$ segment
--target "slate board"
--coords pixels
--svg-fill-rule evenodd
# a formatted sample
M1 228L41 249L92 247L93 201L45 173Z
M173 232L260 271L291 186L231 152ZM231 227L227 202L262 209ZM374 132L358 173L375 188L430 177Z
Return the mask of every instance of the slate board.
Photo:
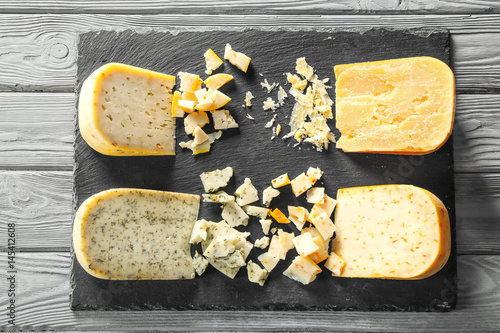
M226 62L218 71L232 74L235 80L221 89L233 99L227 106L239 124L239 129L226 131L210 153L195 156L177 146L177 156L157 157L109 157L95 152L82 140L76 124L74 183L74 210L90 195L109 188L128 187L186 192L196 194L203 193L199 173L232 165L236 174L227 189L230 194L248 176L260 192L270 184L270 180L286 171L292 177L306 171L309 166L318 166L325 172L321 184L333 198L338 188L393 183L408 183L428 189L441 199L449 210L453 245L450 259L444 268L432 277L417 281L335 278L326 270L319 274L315 282L305 286L281 275L295 255L295 249L271 273L264 287L248 282L244 267L233 281L210 267L202 277L183 281L110 281L97 279L87 274L73 256L71 271L71 309L78 310L212 309L219 310L343 310L378 311L449 311L455 307L457 297L456 270L454 181L452 137L438 152L419 157L370 154L347 154L333 147L320 153L306 143L295 148L293 140L271 139L271 130L263 125L272 118L274 112L262 110L262 102L270 95L276 100L277 89L269 95L260 85L265 77L270 82L278 82L288 90L284 72L295 72L295 59L304 56L315 69L320 78L330 78L332 86L335 82L333 66L337 64L416 56L433 56L450 64L450 36L447 30L414 29L410 30L386 29L342 30L330 29L318 30L256 29L217 30L207 28L196 31L165 30L161 31L109 31L81 33L78 46L77 94L86 77L102 64L115 61L175 75L179 70L204 74L203 52L210 47L222 57L226 41L252 58L251 66L246 74ZM219 222L221 209L217 204L202 203L199 217ZM291 97L284 106L277 110L277 121L283 128L283 133L288 133L288 120L293 104ZM287 204L307 205L303 197L296 199L287 187L282 192L278 207L286 209ZM248 229L253 234L248 238L253 242L263 234L257 219L251 218ZM250 110L242 107L246 90L255 94L254 105ZM188 140L179 121L177 132L177 142ZM250 257L253 261L265 250L254 249ZM290 225L279 225L288 231L296 230ZM336 134L335 120L328 122ZM334 88L329 93L334 100ZM255 120L246 118L248 112Z

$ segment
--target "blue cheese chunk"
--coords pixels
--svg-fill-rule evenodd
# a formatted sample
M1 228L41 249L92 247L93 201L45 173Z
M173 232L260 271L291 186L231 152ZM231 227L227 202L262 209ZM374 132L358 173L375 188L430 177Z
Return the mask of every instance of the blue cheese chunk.
M247 226L249 217L241 207L235 203L227 203L223 205L222 217L231 227L235 227L241 225Z
M198 275L201 276L205 271L208 266L209 263L208 260L198 253L198 251L196 251L192 261L192 265Z
M244 183L236 189L235 193L236 199L236 203L241 206L244 206L257 201L259 200L258 192L257 190L253 185L250 179L249 178L245 178Z
M269 273L264 269L262 269L259 265L255 263L250 260L247 265L247 268L248 278L250 282L257 283L261 286L263 286L267 278Z
M213 171L207 172L202 173L200 176L205 192L210 193L208 192L213 192L217 190L222 187L226 186L233 175L233 168L227 167L221 170L218 169Z

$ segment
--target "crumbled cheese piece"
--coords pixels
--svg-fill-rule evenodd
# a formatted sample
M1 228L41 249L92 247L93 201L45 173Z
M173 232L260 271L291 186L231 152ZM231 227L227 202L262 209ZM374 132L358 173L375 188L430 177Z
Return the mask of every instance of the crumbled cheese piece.
M278 229L278 233L279 243L282 251L286 253L290 250L294 248L293 238L296 236L292 233L287 232L282 229Z
M309 167L306 173L306 175L309 179L313 185L322 177L323 173L323 171L318 168L310 167Z
M249 120L254 120L254 119L251 115L247 113L246 118L251 119Z
M306 79L302 80L301 81L300 77L294 74L288 73L286 73L288 82L292 85L292 88L301 92L307 87L307 83L308 83Z
M269 246L269 237L265 236L261 237L263 238L258 239L254 242L254 246L259 248L264 249Z
M215 53L212 49L208 49L204 54L204 56L206 63L206 69L205 73L209 75L215 70L221 66L223 62Z
M307 64L305 57L301 57L296 60L296 70L298 74L299 74L309 81L311 81L313 77L314 73L314 68Z
M205 126L205 125L209 123L209 119L205 111L199 111L198 112L194 112L189 114L184 118L184 122L185 130L186 134L193 134L194 130L198 126L201 128Z
M301 195L305 192L312 187L312 184L308 177L303 173L292 180L291 179L291 184L292 190L296 197L300 196Z
M258 257L258 259L268 272L271 272L275 267L279 261L280 259L273 256L268 252L265 252Z
M271 181L272 186L275 188L277 188L290 184L290 180L288 174L286 173L277 177Z
M209 134L207 134L208 138L208 140L198 145L194 145L194 140L190 140L186 142L180 142L179 145L183 148L187 148L192 150L194 156L195 155L205 153L210 151L211 145L215 140L220 138L223 132L219 131L218 132L214 132Z
M181 99L177 101L177 106L183 111L187 113L191 113L194 112L195 108L195 102L190 100L187 100Z
M270 109L274 111L275 110L279 107L279 103L278 105L271 97L268 97L263 103L263 109L266 111Z
M232 128L238 128L238 125L228 110L220 109L222 110L213 111L212 114L214 125L215 130L220 130Z
M263 286L269 274L267 270L263 269L257 264L249 260L247 267L248 278L250 282L257 283L261 286Z
M289 217L288 218L294 223L298 230L302 229L306 221L308 214L308 212L306 208L302 207L288 206Z
M228 60L230 63L234 65L239 69L244 72L246 72L249 66L251 59L251 58L240 52L236 52L232 49L231 45L227 43L225 47L225 51L224 58Z
M203 200L204 202L217 203L224 203L235 202L235 197L230 195L224 191L220 191L215 194L202 194Z
M270 230L272 234L275 234L277 230L277 228L275 227Z
M236 199L236 203L241 206L244 206L257 201L259 200L258 192L257 190L253 185L250 179L249 178L245 178L244 183L237 188L235 192Z
M280 195L280 192L272 187L273 186L268 186L263 192L263 197L262 201L265 206L268 207L269 207L270 203L271 203L272 199Z
M182 99L182 95L181 92L177 91L176 90L173 94L172 101L172 116L175 117L180 117L180 118L184 117L185 111L178 105L178 101Z
M286 257L286 252L283 251L280 245L279 239L278 235L273 235L269 246L268 253L272 256L277 258L283 261Z
M245 103L247 107L251 107L252 105L251 99L252 100L254 98L253 94L249 91L247 91L245 97Z
M325 195L324 188L322 187L313 187L307 191L306 199L308 203L318 204L325 203L326 200Z
M223 264L230 268L237 268L242 267L246 265L245 258L241 250L236 250L235 248L234 252L232 252L226 256L214 258L214 262L218 263Z
M268 80L267 79L263 79L265 80L260 83L263 88L268 90L266 91L269 93L275 88L278 86L278 83L269 84Z
M205 219L201 219L201 220L196 221L193 227L190 240L189 243L192 244L197 244L204 240L206 240L207 234L207 229L208 225L206 220Z
M194 137L192 145L194 146L198 146L204 142L209 140L209 136L199 127L201 126L196 126L193 132Z
M224 106L230 101L231 101L231 98L226 95L218 90L216 88L215 90L209 89L210 97L213 101L213 104L208 108L204 111L213 111L219 109Z
M226 186L233 175L233 167L227 167L221 170L218 169L213 171L207 172L202 173L200 176L205 192L210 193L208 192L213 192L217 190L222 187Z
M318 250L310 254L308 257L312 260L317 264L325 260L329 257L328 250L328 241L325 241L322 236L315 236L317 237L313 237L314 242L319 248Z
M249 217L238 204L234 203L227 203L223 205L222 217L231 227L235 227L241 225L247 226Z
M300 256L306 257L315 252L319 250L319 248L314 241L313 236L309 233L304 233L299 236L296 237L292 240L295 247Z
M194 93L194 91L201 89L201 85L203 82L199 77L199 75L183 72L179 72L178 75L181 81L179 88L179 90L183 92Z
M228 82L232 80L233 76L229 74L221 73L210 76L206 79L205 79L204 83L206 87L213 90L217 90Z
M214 238L210 244L203 253L203 256L210 258L225 257L232 253L236 250L236 245L240 239L235 234L229 234L231 235L221 236Z
M264 126L265 128L269 128L272 127L275 120L277 116L276 114L275 114L272 119L267 122Z
M325 202L320 204L314 204L312 208L308 217L308 221L312 223L312 219L320 215L325 212L326 213L328 217L330 217L334 210L337 203L337 201L327 195L325 195Z
M288 96L285 90L280 86L279 88L278 95L278 102L280 106L283 106L285 102L285 100Z
M311 221L316 228L321 234L324 239L326 240L332 237L336 229L335 225L334 225L332 220L329 217L325 211L318 216L316 216L312 217Z
M260 219L259 222L261 223L262 229L264 234L269 234L270 226L272 222L272 220L268 219Z
M315 280L317 274L321 273L321 270L311 259L299 256L296 256L291 265L287 268L283 274L288 277L292 279L300 282L305 285Z
M344 260L334 252L331 252L329 257L325 264L325 268L326 268L331 271L333 276L340 276L346 264Z
M258 217L261 219L265 219L268 215L269 213L269 209L267 208L260 207L247 205L243 207L243 209L248 215Z
M270 215L279 223L284 223L282 224L290 223L290 221L278 208L274 208L276 209L271 210Z
M196 251L194 257L193 255L192 265L198 275L201 276L205 271L208 266L209 263L208 260L201 255L200 255L198 251Z
M280 135L279 134L281 131L281 126L282 125L278 124L275 129L274 131L276 135Z
M211 95L206 88L202 88L202 89L197 90L193 93L195 94L197 100L197 104L195 105L195 109L201 111L205 111L210 109L214 102L211 97Z

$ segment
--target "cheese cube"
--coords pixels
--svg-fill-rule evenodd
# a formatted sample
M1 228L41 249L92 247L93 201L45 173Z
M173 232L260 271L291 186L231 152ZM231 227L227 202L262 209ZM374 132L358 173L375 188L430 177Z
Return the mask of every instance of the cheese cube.
M216 74L209 77L204 81L205 86L210 89L215 90L217 90L228 82L232 80L233 76L229 74L219 73L221 74Z
M184 119L185 132L188 134L192 135L197 125L201 128L205 126L205 125L209 123L209 119L206 113L207 112L200 111L198 112L193 112L187 115ZM182 102L182 100L178 102Z
M172 115L172 90L175 84L175 77L135 67L117 63L109 63L97 69L84 81L80 94L78 104L78 121L81 134L88 145L101 154L117 156L168 155L175 155L175 120Z
M327 240L331 238L335 232L336 228L332 221L328 216L326 212L324 212L318 216L313 217L311 221L316 228L321 234L323 238L323 239Z
M271 240L268 251L270 255L277 258L283 261L286 257L286 252L283 251L280 244L278 235L274 235L271 239Z
M336 200L332 198L327 195L325 195L325 202L320 204L314 204L307 219L310 222L312 222L312 219L324 213L329 217L331 216L336 206L337 202Z
M310 203L317 204L325 203L326 201L324 189L323 187L314 187L310 189L307 192L306 200Z
M208 266L209 263L208 260L201 255L200 255L198 251L196 251L192 261L192 265L198 275L201 276L205 271Z
M348 152L364 152L394 154L413 154L418 155L431 153L443 145L451 134L454 119L455 99L455 79L452 71L444 62L431 57L415 57L335 66L336 86L336 125L341 134L336 147Z
M332 275L341 276L343 271L346 264L344 260L335 253L331 251L330 257L329 255L328 259L325 264L325 268L326 268L332 272Z
M268 272L271 272L275 267L279 261L280 259L273 256L268 252L262 253L264 254L259 255L258 259Z
M179 90L183 92L194 93L194 91L201 89L201 83L203 82L199 77L199 75L183 72L179 72L178 75L181 81L179 88Z
M248 215L258 217L261 219L263 219L267 218L268 215L270 210L267 208L260 207L247 205L243 207L244 210Z
M219 203L226 203L235 202L235 197L230 195L223 191L221 191L214 194L202 194L203 200L204 202Z
M215 70L221 66L223 62L215 53L212 49L208 49L204 54L204 56L206 64L206 69L205 73L209 75Z
M193 132L194 137L192 145L195 146L197 146L203 143L204 142L209 140L209 136L199 127L201 126L196 126Z
M172 116L175 117L184 117L185 111L178 105L178 101L182 99L181 93L179 91L175 91L173 94L172 103Z
M287 173L284 174L272 180L272 186L275 188L277 188L290 184L290 180Z
M321 273L321 270L311 259L299 256L296 256L291 265L284 271L284 275L305 285L315 280L317 274Z
M309 179L310 181L313 185L322 177L323 173L323 171L318 168L309 167L306 173L306 175Z
M203 219L201 220L196 221L192 231L191 236L189 243L192 244L197 244L206 239L207 235L207 229L208 225L206 220Z
M241 206L244 206L259 200L258 193L257 189L254 187L250 179L249 178L245 178L244 183L237 188L235 192L236 199L236 203Z
M232 48L230 44L226 44L224 58L227 59L230 63L234 65L239 69L244 72L246 72L249 66L251 59L251 58L240 52L235 52Z
M278 233L279 243L282 251L285 253L294 248L294 245L293 240L295 236L293 233L286 232L282 229L278 229Z
M291 184L292 190L296 197L297 197L301 195L305 192L312 187L312 184L308 177L307 177L305 173L302 173L291 181Z
M214 124L214 127L216 130L220 130L232 128L238 128L238 125L234 118L233 118L228 110L220 109L222 110L212 111L212 116Z
M261 223L262 229L264 234L269 234L270 224L271 226L272 220L268 219L260 219L259 222Z
M273 209L275 210L271 210L270 215L279 223L290 223L290 220L277 208Z
M315 236L317 237L313 237L314 242L319 248L318 250L310 254L308 257L312 260L317 264L325 260L329 257L328 250L328 242L324 240L322 236Z
M241 225L247 226L248 222L249 216L245 213L241 207L235 203L227 203L223 205L222 217L231 227L235 227Z
M319 248L314 241L314 240L310 233L304 233L299 236L295 237L292 241L296 249L300 256L306 257L315 252L319 250Z
M262 269L259 265L255 263L250 260L247 265L248 278L250 282L258 283L261 286L263 286L266 280L269 273L264 269Z
M233 167L227 167L221 170L218 169L213 171L207 172L202 173L200 176L205 192L213 192L222 187L226 186L233 175Z
M214 102L212 99L210 94L207 89L203 88L202 89L196 90L194 93L196 97L197 101L197 103L195 107L196 110L201 111L205 111L210 110L210 109Z
M306 221L308 214L308 212L306 208L302 207L288 206L289 217L288 218L294 223L298 230L302 230L303 227Z
M269 246L270 241L269 238L270 237L264 236L262 238L258 239L254 242L254 246L259 248L264 249Z
M268 208L273 198L277 197L280 193L279 191L274 189L270 186L263 191L263 204Z

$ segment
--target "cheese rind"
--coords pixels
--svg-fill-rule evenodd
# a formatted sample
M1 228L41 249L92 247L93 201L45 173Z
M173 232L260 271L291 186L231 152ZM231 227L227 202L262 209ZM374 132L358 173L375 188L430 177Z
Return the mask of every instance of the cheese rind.
M197 219L200 199L197 195L160 191L121 188L123 189L112 189L95 194L84 201L76 212L73 228L73 245L76 257L83 269L93 276L103 279L120 280L136 280L141 279L160 280L187 279L194 278L189 242L192 229Z
M175 155L175 120L172 116L171 108L173 95L172 90L175 84L175 76L168 75L140 68L118 63L107 63L96 70L84 81L80 94L78 105L78 119L80 132L84 140L95 150L102 154L116 156L161 155Z
M335 215L336 236L332 243L332 251L344 260L346 264L341 276L355 277L402 279L421 279L432 275L440 270L448 260L451 247L450 224L447 210L441 201L429 191L410 185L382 185L339 189L337 194L338 204Z
M359 152L420 155L433 152L443 145L451 134L454 116L455 83L452 71L444 62L431 57L415 57L335 66L336 86L336 125L342 135L336 146L347 152Z

